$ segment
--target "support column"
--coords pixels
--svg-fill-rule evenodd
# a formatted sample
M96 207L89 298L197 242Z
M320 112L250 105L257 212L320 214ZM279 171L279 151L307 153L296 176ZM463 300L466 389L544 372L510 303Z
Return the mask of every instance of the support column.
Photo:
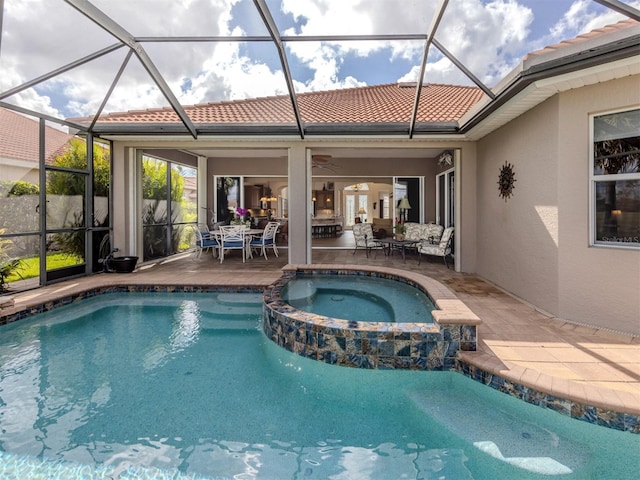
M137 203L135 195L137 191L136 186L136 178L135 153L134 149L127 149L119 142L113 142L112 147L113 162L112 167L111 200L112 208L111 213L113 233L111 248L118 248L121 255L137 255L137 223L136 209Z
M288 152L288 185L289 189L288 228L289 263L298 264L306 264L311 263L311 212L310 208L311 198L311 159L310 154L304 146L296 146L290 148Z
M197 213L198 223L205 224L212 228L212 225L213 220L207 208L209 204L207 196L209 192L207 188L208 184L207 157L201 156L197 156L197 193L198 215Z

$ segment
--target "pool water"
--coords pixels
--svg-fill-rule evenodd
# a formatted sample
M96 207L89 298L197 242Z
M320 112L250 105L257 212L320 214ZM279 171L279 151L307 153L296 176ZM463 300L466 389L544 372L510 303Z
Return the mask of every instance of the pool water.
M368 276L344 275L333 275L329 274L313 275L299 274L286 284L281 295L283 300L295 308L315 314L352 321L385 322L433 323L431 312L435 307L428 296L416 287L395 280Z
M333 366L301 357L272 344L258 329L262 307L260 294L123 294L103 295L0 328L0 478L49 478L300 479L535 479L554 475L569 479L634 479L639 467L640 436L588 424L525 403L452 372L365 370Z

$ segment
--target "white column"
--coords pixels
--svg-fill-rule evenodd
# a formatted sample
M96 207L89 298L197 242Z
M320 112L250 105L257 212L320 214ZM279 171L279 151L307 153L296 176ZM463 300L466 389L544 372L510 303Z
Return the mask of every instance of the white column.
M112 248L119 248L119 255L138 255L140 251L138 244L138 226L141 218L137 209L139 203L137 199L138 185L135 149L125 148L121 143L113 142L113 171L112 192L113 239Z
M296 264L306 264L311 263L311 211L310 206L311 200L311 159L310 154L304 146L290 147L288 154L288 179L289 195L288 224L289 263Z
M197 156L197 167L198 171L197 180L197 192L198 214L197 212L198 223L206 224L208 225L211 219L208 210L205 208L208 206L207 197L208 171L207 173L207 157L201 156Z

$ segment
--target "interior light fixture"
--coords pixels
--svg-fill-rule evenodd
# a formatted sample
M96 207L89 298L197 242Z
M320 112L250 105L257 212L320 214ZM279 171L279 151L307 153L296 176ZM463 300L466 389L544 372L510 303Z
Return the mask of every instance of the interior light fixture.
M265 188L264 195L264 196L260 198L261 203L262 202L270 202L277 201L277 197L273 195L269 185Z
M407 198L408 197L403 197L400 201L400 202L398 207L402 210L411 209L411 207Z
M400 201L398 205L398 207L400 210L400 216L402 221L406 222L407 220L407 210L412 208L411 207L407 198L405 195Z

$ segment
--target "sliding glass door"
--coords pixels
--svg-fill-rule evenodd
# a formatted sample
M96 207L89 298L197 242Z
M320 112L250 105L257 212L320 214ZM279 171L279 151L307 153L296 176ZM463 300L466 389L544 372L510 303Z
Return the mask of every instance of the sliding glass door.
M454 225L455 198L454 181L455 177L454 168L440 174L436 178L436 195L437 203L436 212L437 210L436 223L437 223L446 227Z
M192 242L190 225L194 225L197 221L197 169L146 155L142 157L142 185L143 205L142 209L143 259L146 261L178 253L189 248Z
M423 201L424 197L423 190L423 177L394 177L394 196L395 218L399 220L401 219L406 222L414 222L419 223L423 221L424 214L423 211Z

